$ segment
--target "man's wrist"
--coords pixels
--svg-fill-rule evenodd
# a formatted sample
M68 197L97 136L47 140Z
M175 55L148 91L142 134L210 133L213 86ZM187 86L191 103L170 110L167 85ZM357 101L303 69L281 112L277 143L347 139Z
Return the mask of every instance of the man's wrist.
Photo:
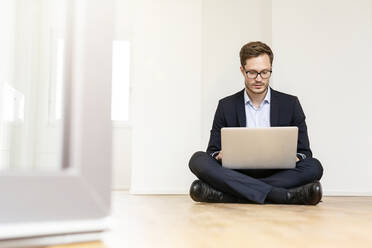
M300 161L304 161L302 160L306 159L306 155L302 153L297 153L296 156L299 160Z
M214 159L220 152L220 151L216 151L210 154Z

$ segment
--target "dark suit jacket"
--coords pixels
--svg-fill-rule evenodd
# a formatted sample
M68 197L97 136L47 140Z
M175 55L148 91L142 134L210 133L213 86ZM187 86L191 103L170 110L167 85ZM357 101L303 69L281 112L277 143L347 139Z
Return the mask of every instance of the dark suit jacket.
M276 91L270 88L271 90L270 115L270 123L272 127L281 126L297 126L299 130L298 139L297 152L304 154L308 157L312 157L312 153L310 149L306 123L305 122L305 116L301 106L297 97ZM208 154L221 150L221 138L220 129L223 127L246 127L246 119L244 99L244 89L235 94L224 98L220 100L215 114L209 142L207 150Z

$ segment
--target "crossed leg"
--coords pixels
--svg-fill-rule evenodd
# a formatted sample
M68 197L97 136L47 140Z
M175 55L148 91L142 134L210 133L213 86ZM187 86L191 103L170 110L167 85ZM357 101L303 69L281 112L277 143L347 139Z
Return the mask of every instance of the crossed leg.
M323 173L323 169L319 161L314 158L308 158L296 164L296 168L283 170L233 170L222 167L220 163L205 152L200 151L195 153L191 158L189 164L190 170L200 179L211 185L215 189L239 198L244 198L248 200L264 204L267 194L271 191L272 187L285 188L287 189L303 185L320 179Z

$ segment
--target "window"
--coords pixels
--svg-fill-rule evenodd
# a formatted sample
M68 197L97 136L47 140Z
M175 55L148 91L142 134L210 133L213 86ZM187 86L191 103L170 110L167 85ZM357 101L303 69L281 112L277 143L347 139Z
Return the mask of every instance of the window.
M130 42L125 40L117 40L113 41L112 58L112 91L111 114L111 119L114 121L126 122L129 121L129 96L130 64Z

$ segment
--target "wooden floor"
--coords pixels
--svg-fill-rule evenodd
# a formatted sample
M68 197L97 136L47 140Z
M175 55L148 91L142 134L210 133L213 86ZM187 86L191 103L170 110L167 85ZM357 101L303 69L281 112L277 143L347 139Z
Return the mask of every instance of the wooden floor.
M112 231L106 234L102 247L112 248L127 247L247 247L348 247L372 247L372 197L324 197L322 202L316 206L233 204L217 204L195 203L186 195L146 196L130 195L126 192L114 192L113 197L113 220Z

